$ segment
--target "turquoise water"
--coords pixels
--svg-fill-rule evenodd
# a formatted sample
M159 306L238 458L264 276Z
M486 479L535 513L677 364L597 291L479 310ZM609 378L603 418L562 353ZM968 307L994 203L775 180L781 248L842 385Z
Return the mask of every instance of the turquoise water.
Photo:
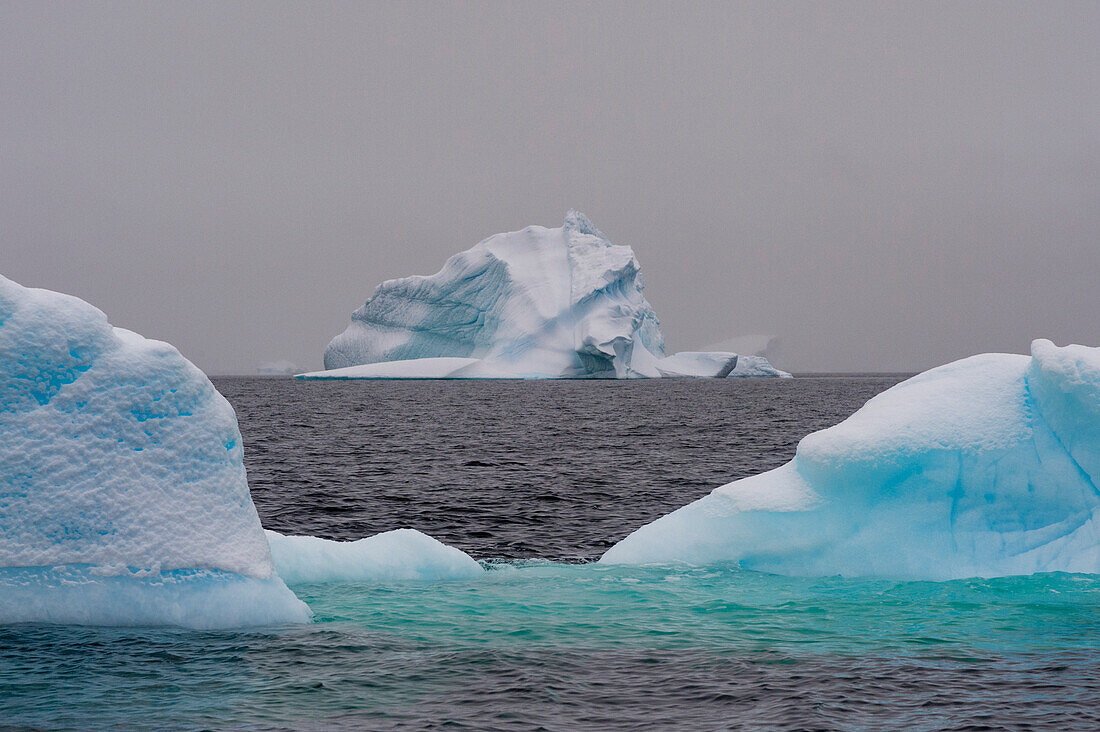
M0 627L0 720L6 725L58 728L353 727L429 726L444 721L457 728L720 727L733 723L774 727L927 727L998 720L1086 728L1100 723L1096 701L1100 686L1100 576L1056 574L939 583L831 578L787 578L729 568L633 568L522 562L493 565L481 580L399 585L301 585L293 588L317 614L311 626L227 632L28 626Z
M374 587L350 585L293 587L296 593L311 606L319 623L351 623L412 642L496 647L561 645L671 649L698 647L740 652L827 653L908 653L931 647L954 651L1034 651L1100 648L1100 575L1053 574L937 583L833 578L792 578L741 570L731 565L696 568L611 567L532 562L492 566L483 580Z

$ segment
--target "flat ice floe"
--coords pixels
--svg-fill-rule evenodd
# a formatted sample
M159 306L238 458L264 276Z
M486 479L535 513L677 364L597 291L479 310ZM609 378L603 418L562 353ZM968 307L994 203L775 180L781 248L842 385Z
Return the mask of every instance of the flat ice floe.
M936 579L1025 574L1048 571L1100 573L1100 349L1077 346L1059 348L1047 340L1034 341L1031 356L986 353L927 371L878 395L843 423L803 438L792 461L778 469L717 488L711 494L637 530L609 550L600 562L621 564L736 561L746 568L794 575L888 575Z
M330 342L323 357L326 371L301 374L304 379L456 378L627 378L673 376L784 376L759 357L749 358L738 371L724 368L734 353L682 354L666 359L658 318L643 294L644 280L632 248L612 244L581 212L569 211L561 228L528 227L520 231L495 235L450 258L438 274L389 280L379 285L369 300L352 314L350 326Z
M470 579L480 576L485 572L478 563L462 551L413 529L397 529L354 541L335 541L309 536L290 536L267 530L267 534L275 564L281 577L290 584L315 583L422 581Z
M204 375L172 346L111 326L102 312L77 298L44 290L25 288L0 276L0 622L160 624L212 627L309 621L310 613L278 576L246 482L241 441L233 409Z

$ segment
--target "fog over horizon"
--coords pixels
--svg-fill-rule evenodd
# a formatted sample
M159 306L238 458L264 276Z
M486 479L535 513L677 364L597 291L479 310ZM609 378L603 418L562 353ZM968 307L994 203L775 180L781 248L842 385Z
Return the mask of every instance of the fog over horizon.
M1031 338L1100 345L1100 3L504 3L4 3L0 8L0 273L22 284L71 293L103 309L114 324L170 342L210 374L253 373L260 363L288 358L304 370L320 368L324 347L384 278L437 272L449 256L493 234L535 224L558 227L569 207L583 211L613 242L634 247L671 353L750 333L782 338L781 368L799 371L914 371L984 351L1026 352Z

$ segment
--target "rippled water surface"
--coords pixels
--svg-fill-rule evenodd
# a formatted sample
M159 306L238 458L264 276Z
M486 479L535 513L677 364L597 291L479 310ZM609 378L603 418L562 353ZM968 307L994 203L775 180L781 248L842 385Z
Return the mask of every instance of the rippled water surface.
M841 421L872 396L899 381L899 377L858 378L503 382L421 381L300 382L287 379L223 379L215 382L236 408L244 437L250 486L266 528L348 540L399 527L414 527L481 558L594 559L629 532L729 481L776 467L790 459L801 436Z
M785 578L721 566L701 568L604 567L586 562L633 529L729 480L776 466L790 457L800 436L838 421L896 378L852 377L787 380L607 382L391 382L313 383L274 379L216 380L238 411L254 499L267 527L348 540L403 525L421 529L480 558L490 570L481 580L401 585L305 585L292 587L316 612L313 626L226 632L21 626L0 627L0 727L91 728L435 728L498 729L949 728L1100 729L1100 577L1061 574L938 583L832 578Z

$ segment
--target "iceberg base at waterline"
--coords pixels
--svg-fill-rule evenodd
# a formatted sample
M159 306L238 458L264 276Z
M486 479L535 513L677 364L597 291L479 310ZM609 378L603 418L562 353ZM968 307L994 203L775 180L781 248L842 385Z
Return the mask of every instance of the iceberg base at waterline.
M516 371L510 363L483 359L451 357L435 357L379 362L299 374L295 378L302 380L345 380L486 379L504 379L525 380L560 378L615 378L614 372L590 376L549 376L545 373ZM649 377L680 378L715 378L770 377L791 378L790 374L776 369L761 356L742 356L728 352L682 352L653 361L655 371Z
M794 575L894 576L932 580L1055 572L1100 573L1100 349L1076 346L1059 347L1040 339L1032 344L1032 356L984 353L922 373L874 397L843 423L803 438L792 461L780 468L717 488L712 493L637 530L610 549L599 561L610 564L737 562L746 569Z
M298 380L310 380L433 379L520 379L524 377L520 374L494 366L480 359L452 357L436 357L380 362L307 373L295 375Z
M68 565L57 567L0 567L0 624L21 623L128 626L179 626L198 629L216 629L309 622L312 615L308 607L295 596L278 576L261 579L218 570L197 569L160 572L123 570L117 574L105 574L102 567Z
M218 570L198 569L163 571L82 565L0 568L0 624L21 623L134 626L172 625L200 629L217 629L310 622L311 610L288 589L287 584L428 582L478 579L486 573L479 563L466 554L414 529L397 529L354 541L336 541L310 536L293 536L265 530L277 574L263 579Z

